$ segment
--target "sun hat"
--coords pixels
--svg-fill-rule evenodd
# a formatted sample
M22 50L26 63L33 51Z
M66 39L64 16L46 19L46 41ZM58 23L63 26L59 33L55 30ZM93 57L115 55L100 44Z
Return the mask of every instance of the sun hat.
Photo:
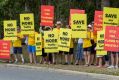
M88 28L92 28L92 24L91 26L89 23Z
M62 22L61 21L57 21L55 25L55 26L60 25L62 26Z

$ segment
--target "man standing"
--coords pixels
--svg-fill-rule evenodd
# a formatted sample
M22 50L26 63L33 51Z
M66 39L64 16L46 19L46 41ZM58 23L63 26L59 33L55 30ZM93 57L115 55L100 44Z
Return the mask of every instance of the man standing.
M17 40L14 40L13 43L13 51L15 59L15 63L19 62L18 61L17 54L20 55L22 62L24 65L24 60L22 52L22 41L23 35L20 34L20 28L18 28L17 31Z
M33 34L29 34L28 37L28 50L30 62L32 65L33 61L36 65L36 58L35 51L36 53L35 42L35 34L37 34L35 31Z

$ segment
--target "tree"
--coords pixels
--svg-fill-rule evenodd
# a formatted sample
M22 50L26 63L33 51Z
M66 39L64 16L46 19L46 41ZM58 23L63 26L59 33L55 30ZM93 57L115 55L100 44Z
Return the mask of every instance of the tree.
M10 19L14 20L18 20L17 21L19 27L19 21L20 23L19 18L19 14L22 13L30 13L28 12L33 13L34 13L35 17L35 29L38 30L39 26L39 16L38 18L39 14L39 6L40 2L37 1L39 0L0 0L0 27L1 25L0 29L0 33L3 32L3 21L6 20L12 20Z
M101 8L103 11L103 7L109 7L110 5L110 0L101 0L102 4L101 3Z
M86 12L88 16L88 25L92 20L93 22L94 12L95 10L99 10L103 9L104 6L119 7L119 1L117 0L0 0L0 27L1 25L0 29L0 33L3 32L3 21L6 20L14 19L18 21L18 26L19 24L19 14L22 13L34 13L35 19L35 29L38 30L40 25L39 26L40 20L40 11L39 6L44 5L53 5L55 8L55 23L57 20L61 20L64 24L68 24L69 19L69 15L70 9L82 9L86 10Z

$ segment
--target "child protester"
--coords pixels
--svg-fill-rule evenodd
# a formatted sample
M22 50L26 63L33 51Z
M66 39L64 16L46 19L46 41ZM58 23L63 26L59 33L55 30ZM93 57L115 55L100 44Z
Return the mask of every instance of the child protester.
M97 53L96 58L97 63L97 67L99 67L99 68L103 66L103 55L97 55L101 53L101 52L105 52L101 50L97 50L96 53Z
M28 50L30 62L32 65L33 61L36 65L36 58L35 51L36 53L35 42L35 36L36 32L32 33L34 34L29 34L28 37Z
M114 68L118 69L119 63L119 53L117 52L110 52L111 60L111 65L107 68Z
M74 54L73 56L74 50L74 39L71 38L70 47L70 48L69 52L64 52L65 57L65 61L64 65L68 65L69 64L73 65L73 60ZM70 29L70 26L68 25L67 24L66 28Z
M88 25L87 36L87 38L83 39L83 48L85 61L85 65L86 67L90 66L91 58L91 45L92 47L91 40L91 34L90 30L92 26L90 25Z
M53 54L54 58L53 56L53 64L54 64L58 63L56 62L56 58L58 58L58 62L62 64L62 60L63 56L62 53L63 55L63 51L59 51L59 53ZM56 31L58 34L59 37L60 29L62 26L63 25L61 21L57 21L55 25L56 28L53 28L53 31Z
M47 53L45 53L44 48L44 34L45 26L41 26L39 31L42 35L42 58L40 63L42 64L46 64L47 62Z

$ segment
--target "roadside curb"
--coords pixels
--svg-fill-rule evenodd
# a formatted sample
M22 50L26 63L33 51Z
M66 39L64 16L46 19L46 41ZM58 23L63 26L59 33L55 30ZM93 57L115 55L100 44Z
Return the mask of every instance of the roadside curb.
M104 80L119 80L119 76L116 76L103 74L89 73L76 71L68 70L58 69L54 68L42 67L32 66L24 65L10 64L3 64L8 67L12 67L25 68L36 69L45 70L58 72L65 73L69 73L83 75L90 76L94 78L98 78Z

